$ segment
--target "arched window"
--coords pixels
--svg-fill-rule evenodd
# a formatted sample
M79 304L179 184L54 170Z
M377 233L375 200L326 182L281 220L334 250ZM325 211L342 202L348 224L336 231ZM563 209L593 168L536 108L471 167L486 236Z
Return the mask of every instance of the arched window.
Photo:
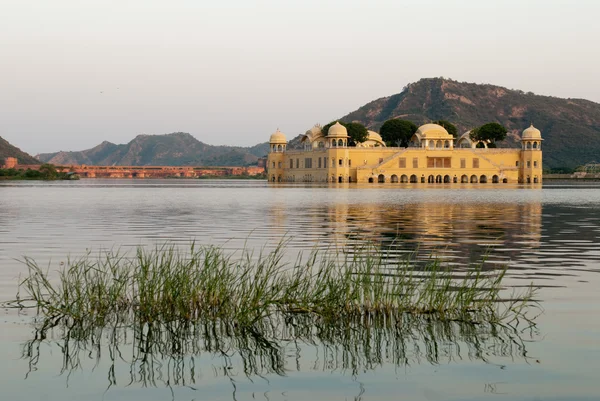
M368 181L369 183L373 183L374 181L373 177L369 177Z
M343 141L344 140L340 139L338 141L338 147L342 147L344 146Z
M434 149L435 147L435 141L431 140L429 140L429 147L430 149Z
M436 148L442 148L442 141L440 140L439 139L436 143Z
M533 149L537 149L537 145L538 146L536 141L535 143L534 141L533 145Z
M277 151L280 152L284 149L283 148L281 144L279 145L278 146Z
M378 177L378 182L381 183L385 183L385 176L382 174L381 173Z
M323 141L319 141L318 144L318 148L324 148L324 143Z
M335 139L333 139L331 145L333 146L331 147L336 147L336 143L337 143Z
M499 181L499 177L497 175L493 175L492 179L492 183L498 183Z
M449 149L450 147L450 142L447 140L445 140L444 144L444 148Z
M527 142L526 149L531 149L532 147L531 142Z

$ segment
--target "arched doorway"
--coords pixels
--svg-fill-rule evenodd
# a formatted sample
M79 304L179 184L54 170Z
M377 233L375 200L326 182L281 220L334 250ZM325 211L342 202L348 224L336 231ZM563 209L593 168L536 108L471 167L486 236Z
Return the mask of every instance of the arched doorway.
M478 181L477 177L476 175L472 175L470 179L470 182L473 183L477 183Z
M485 175L481 175L480 178L479 182L482 183L487 183L487 177Z
M369 183L373 183L374 181L373 177L369 177L368 181Z
M538 178L536 175L534 178L534 183L538 183Z
M435 177L432 175L431 174L428 178L428 183L434 183L435 181Z
M408 176L406 175L402 175L400 179L400 182L403 183L408 183Z
M421 183L425 183L425 177L423 174L421 178Z
M442 183L442 177L441 175L437 175L436 178L435 182L438 183Z
M453 178L453 183L458 183L458 178L459 177L455 176Z
M393 183L397 183L398 181L398 176L394 174L394 175L391 176L391 182Z
M461 183L468 183L469 181L468 176L466 175L462 175L461 178Z
M451 179L449 175L445 175L444 178L444 183L450 183L451 181Z
M385 176L382 174L381 173L378 177L378 183L385 183Z
M340 176L338 178L338 183L342 183L343 182L343 178L344 177Z
M410 183L417 183L417 176L413 174L413 175L410 176Z
M507 178L504 178L502 182L505 183L507 183L508 182Z
M497 175L493 175L492 179L492 183L499 183L499 177Z
M272 175L272 177L271 181L274 182L275 182L276 178L275 180L275 175Z

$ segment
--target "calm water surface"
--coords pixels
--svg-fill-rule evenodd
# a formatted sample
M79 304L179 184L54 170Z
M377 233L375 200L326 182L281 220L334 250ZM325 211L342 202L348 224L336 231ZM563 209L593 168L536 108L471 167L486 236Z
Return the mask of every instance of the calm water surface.
M531 283L541 288L538 297L543 311L533 328L522 325L516 330L485 335L483 327L473 338L464 327L427 327L422 325L395 335L374 332L357 338L324 337L322 333L299 342L281 338L281 352L269 353L231 341L225 351L205 343L186 346L181 358L157 357L151 364L136 357L133 336L123 333L123 347L117 351L108 345L95 348L85 344L64 344L59 333L36 343L29 342L35 335L30 316L3 309L1 318L0 351L5 356L0 364L1 399L14 400L140 400L263 399L267 400L346 399L474 400L485 399L528 400L599 400L600 324L600 184L547 183L543 188L526 189L516 186L405 186L398 184L336 187L292 185L270 186L266 182L245 181L157 180L95 180L72 182L0 182L0 300L13 299L23 266L18 260L27 255L55 270L69 255L73 257L105 249L150 246L168 241L183 246L195 242L220 245L234 252L244 247L273 249L285 236L287 254L292 260L299 251L317 248L347 250L367 240L376 243L392 257L413 254L420 260L435 255L460 270L485 257L485 267L509 266L508 285L515 288Z

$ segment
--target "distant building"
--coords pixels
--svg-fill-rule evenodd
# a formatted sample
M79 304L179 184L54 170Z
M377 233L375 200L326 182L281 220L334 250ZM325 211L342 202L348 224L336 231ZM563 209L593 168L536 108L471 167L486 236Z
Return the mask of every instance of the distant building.
M7 157L3 166L2 167L2 168L9 169L16 168L17 164L18 166L18 162L17 158L11 157Z
M521 148L486 148L478 148L467 132L455 140L442 126L435 124L423 124L413 136L408 148L387 147L378 133L369 130L368 140L353 147L348 146L349 137L345 127L338 123L330 127L326 136L318 125L306 132L301 141L305 148L299 150L288 150L286 136L278 130L270 138L270 152L267 160L268 178L270 182L332 182L393 183L542 183L542 169L541 132L532 125L523 131L521 139Z

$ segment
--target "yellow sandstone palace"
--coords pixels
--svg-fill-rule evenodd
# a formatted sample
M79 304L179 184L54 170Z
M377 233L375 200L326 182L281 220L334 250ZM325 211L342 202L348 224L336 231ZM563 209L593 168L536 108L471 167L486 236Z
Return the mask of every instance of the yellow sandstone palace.
M541 132L532 125L523 131L521 139L521 148L487 148L486 143L476 143L470 139L469 132L456 139L438 124L423 124L413 136L408 148L387 147L378 133L369 130L368 140L355 146L348 147L349 136L345 127L337 123L330 127L326 137L319 126L315 126L302 136L303 149L288 151L286 136L278 130L270 138L270 151L267 164L268 180L273 182L342 182L377 183L542 183L542 169Z

